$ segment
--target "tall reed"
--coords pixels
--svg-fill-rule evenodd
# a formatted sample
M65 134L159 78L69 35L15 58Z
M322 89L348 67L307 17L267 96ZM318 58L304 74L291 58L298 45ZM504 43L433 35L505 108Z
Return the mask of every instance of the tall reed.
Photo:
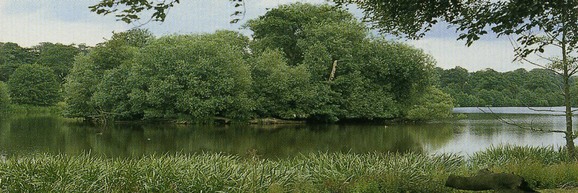
M301 155L291 159L273 160L254 158L243 158L236 156L219 154L167 155L128 159L106 159L88 155L72 156L43 154L18 158L9 158L0 164L0 189L9 192L180 192L346 192L445 192L449 190L442 186L447 173L462 163L459 156L429 156L417 154L405 154L383 153L361 154L320 153L316 154Z
M562 152L550 148L514 147L494 147L466 158L449 154L435 155L387 153L369 153L365 154L343 153L319 153L300 155L291 158L275 160L261 158L257 156L243 157L231 155L209 153L197 154L153 155L137 158L103 158L88 154L74 156L41 154L18 157L10 157L0 163L0 192L266 192L270 193L283 192L449 192L456 191L443 186L449 174L470 175L481 168L488 168L495 172L506 172L518 174L527 179L534 188L555 188L573 186L578 186L578 163L566 161Z

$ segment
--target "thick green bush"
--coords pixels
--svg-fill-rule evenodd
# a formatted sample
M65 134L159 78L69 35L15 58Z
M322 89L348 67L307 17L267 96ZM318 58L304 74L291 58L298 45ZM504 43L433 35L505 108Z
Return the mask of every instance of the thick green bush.
M42 106L50 106L56 104L59 100L59 83L52 69L48 67L37 64L27 64L19 67L12 75L8 83L10 89L11 97L14 103L19 104L24 104Z

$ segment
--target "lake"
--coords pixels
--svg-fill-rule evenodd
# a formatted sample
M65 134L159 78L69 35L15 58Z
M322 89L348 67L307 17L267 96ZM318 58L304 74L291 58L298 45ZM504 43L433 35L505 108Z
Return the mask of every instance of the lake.
M468 113L466 119L419 124L367 125L249 125L209 126L154 124L119 124L106 127L75 123L55 116L13 116L9 118L0 118L0 153L10 155L32 154L36 153L67 154L72 155L86 153L108 157L138 157L143 155L184 153L219 152L244 156L256 154L268 158L286 158L301 154L320 152L348 152L352 153L381 152L418 152L431 154L450 153L465 155L491 147L506 144L536 146L563 146L565 142L562 134L529 131L505 123L497 119L495 114L481 114L470 108L457 108L453 111L460 113ZM553 129L565 129L564 117L556 114L534 113L515 113L499 107L491 111L500 112L503 119L536 128Z

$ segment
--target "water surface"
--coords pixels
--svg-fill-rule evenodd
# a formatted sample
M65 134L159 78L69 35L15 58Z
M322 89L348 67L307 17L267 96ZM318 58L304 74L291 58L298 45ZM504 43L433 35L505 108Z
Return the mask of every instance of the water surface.
M154 154L217 152L240 155L256 154L268 158L284 158L302 154L325 152L365 153L370 152L416 152L433 154L438 153L454 153L465 155L493 146L506 144L538 146L562 146L565 142L562 134L556 133L529 131L496 119L496 114L469 114L467 119L421 124L404 124L386 125L382 124L360 125L292 125L270 126L209 126L154 124L121 124L105 127L69 122L56 116L14 116L0 119L0 153L11 155L31 154L36 153L69 154L73 155L87 152L108 157L130 157ZM500 114L501 118L529 127L548 129L564 129L564 116L537 114Z

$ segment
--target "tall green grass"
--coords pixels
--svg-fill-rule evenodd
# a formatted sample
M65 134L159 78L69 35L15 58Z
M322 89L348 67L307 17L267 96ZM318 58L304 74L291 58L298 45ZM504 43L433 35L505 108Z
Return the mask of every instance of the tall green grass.
M481 152L476 153L469 158L469 168L488 168L496 172L501 172L514 173L524 177L532 187L548 188L578 187L578 162L572 161L568 156L564 148L556 149L552 147L537 147L501 146L499 147L493 147Z
M8 112L12 114L20 115L24 114L25 115L62 115L62 114L64 107L64 103L61 102L56 105L52 106L40 106L26 105L22 105L12 104Z
M576 186L578 181L578 164L556 157L564 154L551 148L511 147L496 147L473 155L468 158L448 154L432 156L412 153L407 154L383 153L354 154L350 153L321 153L301 155L292 158L276 160L262 159L257 156L247 157L209 153L188 155L184 154L152 156L137 158L101 158L90 154L74 156L41 154L19 157L10 157L0 163L0 192L265 192L269 193L282 192L450 192L455 191L443 186L448 174L471 175L481 168L488 168L495 172L512 172L526 178L534 187L545 188Z
M88 155L75 156L53 155L38 155L19 158L9 158L0 165L0 188L7 192L174 192L409 192L445 192L450 191L442 185L446 174L461 163L461 158L454 156L438 156L432 157L416 154L340 154L319 153L319 154L302 155L291 159L273 160L254 158L243 158L236 156L217 154L175 155L155 156L133 159L108 159L95 157Z

